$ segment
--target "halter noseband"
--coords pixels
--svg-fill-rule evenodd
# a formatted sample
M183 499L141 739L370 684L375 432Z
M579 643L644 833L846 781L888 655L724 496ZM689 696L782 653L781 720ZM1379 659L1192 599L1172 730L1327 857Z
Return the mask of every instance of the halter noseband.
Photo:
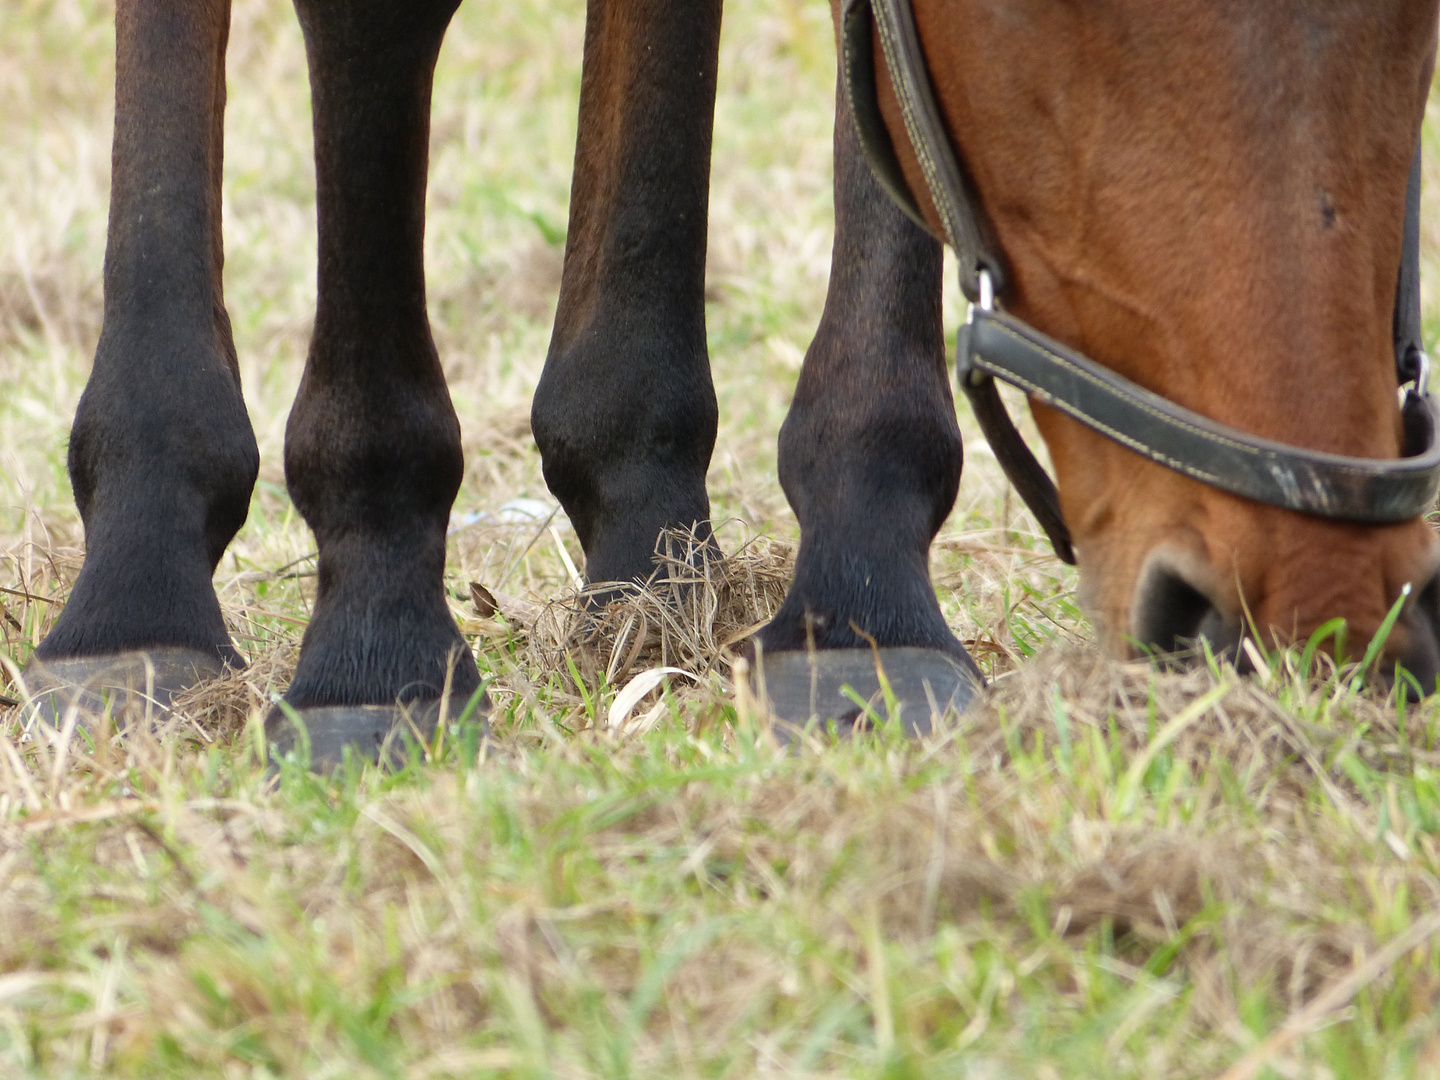
M959 261L962 289L972 302L970 317L957 338L957 377L1004 472L1046 532L1059 558L1073 565L1076 559L1054 485L1015 427L994 385L996 377L1141 455L1210 486L1261 503L1324 518L1370 524L1404 522L1433 508L1440 486L1439 413L1427 387L1429 363L1420 332L1419 245L1420 149L1416 150L1408 182L1404 238L1394 320L1397 375L1404 394L1401 410L1405 456L1398 459L1355 458L1309 450L1243 433L1166 400L993 307L995 290L1004 290L1007 274L993 242L993 232L950 144L928 77L909 0L845 0L841 16L842 78L863 149L879 183L911 218L930 231L903 174L879 108L871 30L873 20L906 128L945 234Z

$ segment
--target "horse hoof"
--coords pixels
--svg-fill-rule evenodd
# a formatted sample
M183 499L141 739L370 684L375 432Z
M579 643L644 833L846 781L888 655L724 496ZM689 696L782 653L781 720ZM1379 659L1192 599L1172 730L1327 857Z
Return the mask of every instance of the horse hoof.
M265 720L265 735L273 763L296 751L303 757L308 743L308 767L316 773L327 774L342 765L345 747L350 746L357 759L396 768L408 761L412 747L432 742L440 717L440 702L432 700L395 705L349 705L310 707L292 711L276 706ZM478 722L482 735L486 730L485 718L489 708L488 695L471 714L470 720ZM452 702L448 711L449 721L461 721L467 702Z
M930 734L938 717L967 710L985 685L979 672L946 653L927 648L899 647L895 648L792 651L764 654L749 678L756 697L767 703L777 737L787 745L796 734L814 725L823 731L832 720L837 733L846 736L892 717L879 674L883 672L906 736L919 737Z
M26 714L59 728L73 709L82 723L108 715L117 726L136 721L152 723L169 715L173 698L203 682L221 676L226 667L213 655L184 648L160 648L114 655L44 660L32 657L21 674Z

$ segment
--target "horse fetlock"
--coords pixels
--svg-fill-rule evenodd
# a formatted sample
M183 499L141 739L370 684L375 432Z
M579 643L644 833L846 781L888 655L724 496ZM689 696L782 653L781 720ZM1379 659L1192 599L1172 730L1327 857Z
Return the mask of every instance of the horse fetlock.
M118 347L102 339L94 369L78 405L67 453L67 463L78 508L88 527L93 505L152 501L161 506L198 507L205 521L212 567L244 521L259 468L259 453L234 368L233 351L209 339L190 348Z
M674 492L667 502L650 501L627 512L623 504L616 502L608 515L588 515L583 533L577 528L586 557L585 577L591 583L645 581L659 570L665 549L664 533L671 531L692 534L714 546L710 532L708 500L702 486L698 491Z
M634 334L619 328L594 327L579 336L587 343L582 347L560 348L553 344L532 402L531 427L545 463L581 476L588 470L598 473L640 457L668 458L678 470L704 472L712 453L718 426L718 407L703 339L691 340L693 335L667 333L650 342L634 340Z
M892 403L861 405L851 414L805 406L798 398L781 428L777 469L781 485L800 522L802 534L822 527L825 520L886 521L888 530L922 536L926 546L955 505L963 463L963 446L953 410L936 414L935 410L897 407Z
M656 569L658 547L666 530L708 532L709 505L703 477L688 470L666 468L666 463L653 460L632 461L600 471L586 471L578 484L572 471L556 477L557 470L545 468L546 480L568 514L585 553L585 576L591 582L647 580Z
M316 534L410 528L413 522L425 521L442 533L463 476L464 463L458 421L442 385L438 394L407 394L402 387L387 396L387 408L372 408L301 392L287 426L284 460L287 487L297 508Z
M217 563L226 545L244 523L259 467L258 447L242 413L242 424L225 424L222 418L202 430L200 425L155 418L136 426L90 425L77 416L66 460L80 514L87 525L100 506L153 504L160 517L179 521L192 511L202 523L211 565Z
M586 575L590 581L624 581L648 578L654 567L657 540L665 529L691 529L710 518L705 479L716 435L718 412L707 369L702 368L686 379L670 379L663 390L656 389L657 373L643 364L622 373L593 359L570 355L559 359L552 353L532 406L532 430L541 455L545 481L570 518L587 557Z

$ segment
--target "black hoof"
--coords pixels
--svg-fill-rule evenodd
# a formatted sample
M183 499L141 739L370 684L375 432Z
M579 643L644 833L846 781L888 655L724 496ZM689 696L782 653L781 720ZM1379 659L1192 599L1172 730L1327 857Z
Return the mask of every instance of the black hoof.
M767 704L778 737L787 744L796 733L812 725L824 731L833 720L837 734L847 736L892 717L879 674L884 673L906 736L917 737L931 734L936 717L963 712L976 700L984 684L978 671L942 651L909 646L877 649L839 649L804 652L788 651L764 654L749 677L756 696Z
M33 657L21 674L27 715L57 727L63 725L73 709L82 724L109 715L117 727L140 721L152 725L168 717L173 698L204 681L220 677L226 668L216 656L189 649L161 648L106 656L55 659L44 662Z
M273 763L296 751L303 758L308 742L308 766L313 772L326 774L343 764L345 747L349 745L358 759L394 768L406 763L414 746L432 743L440 716L441 702L430 700L396 705L322 706L287 711L278 705L270 711L265 724L265 735ZM482 696L478 706L465 718L466 700L451 702L447 715L452 722L466 719L479 724L482 733L486 730L485 717L489 710L488 696ZM303 726L303 733L296 723L296 717Z

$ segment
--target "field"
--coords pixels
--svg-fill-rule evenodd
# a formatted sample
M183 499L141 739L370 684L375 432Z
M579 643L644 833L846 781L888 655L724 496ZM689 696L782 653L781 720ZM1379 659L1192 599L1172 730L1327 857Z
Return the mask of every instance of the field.
M283 426L304 358L314 300L314 206L303 48L285 0L237 0L229 59L225 206L227 298L263 465L248 519L215 578L247 671L195 694L169 729L120 740L26 729L18 709L0 710L0 1076L413 1077L1359 1078L1440 1076L1440 705L1402 706L1366 689L1363 674L1298 649L1261 658L1252 678L1215 663L1184 674L1099 659L1063 568L1006 485L962 405L967 462L960 500L933 553L933 576L948 618L994 680L985 704L916 745L888 731L785 753L731 687L724 648L768 615L782 591L798 532L774 475L775 437L824 297L830 245L830 130L834 71L827 7L816 0L729 0L717 116L706 317L722 420L709 486L727 560L708 568L714 609L637 607L596 636L569 613L580 547L542 482L527 415L549 337L565 230L585 6L577 0L468 1L452 27L437 76L427 248L432 323L464 430L467 476L454 512L447 583L496 705L488 738L460 731L396 773L354 768L324 780L289 765L267 776L257 721L287 682L314 590L314 542L284 493ZM0 697L54 618L81 563L83 539L64 468L64 443L99 331L113 76L113 5L95 0L4 0L0 17ZM1439 331L1440 170L1426 204L1427 327ZM621 686L660 663L688 670L633 706L615 705ZM501 614L483 617L471 600L472 581L505 595Z

